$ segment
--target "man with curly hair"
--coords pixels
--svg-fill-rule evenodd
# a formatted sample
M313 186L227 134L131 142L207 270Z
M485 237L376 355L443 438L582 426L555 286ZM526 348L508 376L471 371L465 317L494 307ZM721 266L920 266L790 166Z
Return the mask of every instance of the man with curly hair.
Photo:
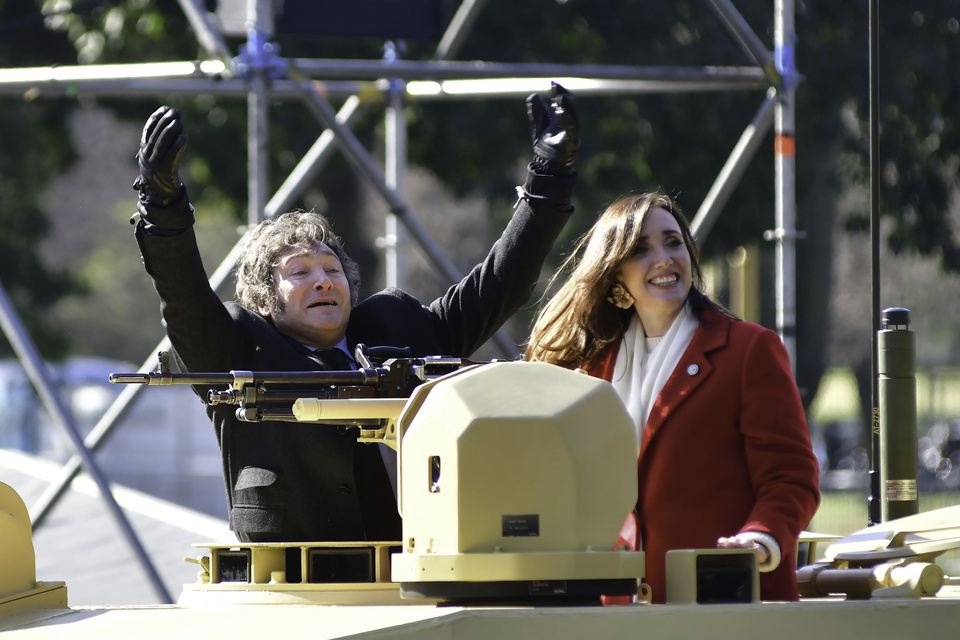
M223 303L209 286L193 230L194 212L178 173L186 139L179 111L164 105L145 123L139 151L140 175L133 187L139 190L138 214L133 219L144 265L160 296L163 322L181 370L197 372L240 370L328 370L356 366L347 359L356 344L408 347L414 356L443 355L469 358L531 295L551 247L572 212L571 195L576 179L574 164L579 146L579 125L572 96L555 84L550 103L536 93L527 100L534 152L514 215L484 261L428 306L394 287L359 301L359 272L323 215L292 211L260 223L248 237L237 271L237 302ZM401 528L391 478L396 458L357 441L357 430L308 424L238 421L231 406L208 407L221 451L231 527L242 542L400 540Z

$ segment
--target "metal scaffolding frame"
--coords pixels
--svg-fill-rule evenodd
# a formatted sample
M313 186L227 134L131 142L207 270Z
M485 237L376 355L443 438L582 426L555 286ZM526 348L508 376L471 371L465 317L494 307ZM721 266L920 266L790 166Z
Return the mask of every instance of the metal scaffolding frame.
M208 59L155 63L0 69L0 95L43 97L73 97L85 94L127 98L207 94L248 99L248 194L250 226L288 209L337 147L389 206L384 245L388 285L396 285L403 275L396 241L401 233L414 240L437 269L452 282L462 277L404 201L407 144L403 108L406 101L520 97L546 89L553 78L579 95L767 90L756 114L742 134L693 219L692 231L702 243L767 134L775 122L776 193L775 228L764 235L776 245L776 328L795 363L795 256L794 95L798 77L794 65L794 0L775 0L774 52L769 52L729 0L705 0L752 63L741 67L664 67L463 62L453 60L484 4L484 0L463 0L429 61L403 61L389 50L382 60L282 59L275 54L272 0L246 0L246 42L235 57L200 0L178 1ZM82 439L28 335L0 285L0 323L47 408L68 433L77 451L31 511L38 527L83 466L90 473L162 602L171 602L170 595L110 491L108 482L92 456L138 397L143 385L127 385L88 435ZM302 100L325 129L273 196L268 199L268 100L277 98ZM349 125L372 96L386 105L386 176L353 134ZM210 281L215 290L229 277L245 235L215 271ZM493 339L508 356L516 355L516 346L501 332ZM165 338L144 362L141 372L155 369L155 353L171 346ZM329 99L345 100L337 113ZM313 85L316 80L324 82L322 95Z

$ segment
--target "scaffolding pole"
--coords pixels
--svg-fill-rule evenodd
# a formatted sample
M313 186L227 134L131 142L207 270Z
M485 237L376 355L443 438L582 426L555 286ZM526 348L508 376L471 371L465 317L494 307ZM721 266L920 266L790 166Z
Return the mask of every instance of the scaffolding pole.
M776 65L775 58L749 26L746 21L736 9L730 0L708 0L708 3L742 49L768 76L773 84L778 84L780 79L778 78L779 70Z
M795 159L795 91L797 76L794 66L794 56L796 36L794 30L794 0L775 0L775 53L777 68L782 81L778 89L779 98L776 109L775 128L776 227L771 236L776 244L776 320L777 330L788 352L794 374L796 373L796 296L795 279L796 241L798 236L796 228Z
M487 0L463 0L442 37L433 58L436 61L448 60L452 58L458 53L463 41L469 34L474 22L485 4Z
M406 192L407 152L407 124L405 114L405 80L393 77L388 80L390 87L388 91L385 113L385 168L387 185L403 197ZM404 251L406 243L403 231L396 214L389 210L386 215L383 242L385 257L385 283L387 287L406 288ZM385 48L385 58L388 62L397 60L400 53L396 44L391 42Z
M271 55L263 55L261 60L251 61L252 53L273 48L269 43L248 44L231 69L240 75L249 73L249 64L268 64L268 73L286 73L286 64L297 67L301 77L321 81L328 98L344 98L351 94L365 98L382 100L390 88L386 77L406 80L408 97L419 100L505 98L540 90L553 79L582 94L593 95L752 90L764 90L772 84L763 70L753 67L709 67L705 68L583 65L503 64L487 65L483 63L399 61L389 64L383 61L290 59L287 63ZM36 67L17 69L0 69L0 95L62 97L89 94L131 98L208 93L220 97L246 97L250 90L249 80L224 76L232 70L217 59L161 63ZM296 98L299 82L276 76L263 90L272 98ZM433 71L429 65L446 64L444 69Z
M177 0L196 36L198 42L209 55L226 63L233 57L222 35L210 18L210 14L199 0Z
M777 91L771 87L753 119L741 136L701 205L691 224L691 232L701 246L739 182L749 163L761 146L763 140L773 123L775 106L777 102Z
M271 37L273 33L273 19L272 2L268 0L248 0L247 45L247 63L249 90L247 101L248 107L248 221L251 228L262 221L267 198L266 193L269 186L269 108L267 91L270 78L272 55Z

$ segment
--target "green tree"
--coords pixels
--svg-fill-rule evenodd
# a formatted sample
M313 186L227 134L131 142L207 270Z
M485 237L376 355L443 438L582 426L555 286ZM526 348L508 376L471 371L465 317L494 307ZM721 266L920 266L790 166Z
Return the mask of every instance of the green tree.
M937 262L944 273L956 274L960 268L957 237L952 216L959 142L954 116L958 107L958 81L947 71L960 52L960 2L950 1L920 6L901 3L879 3L880 178L881 214L885 223L883 243L894 254L914 254ZM798 146L798 155L806 158L800 179L807 186L810 200L824 205L860 243L869 244L869 200L859 197L852 206L843 204L839 194L865 192L869 185L869 111L868 2L849 3L805 3L798 15L797 30L801 35L798 59L806 78L801 95L802 130L809 131ZM870 416L871 335L867 322L855 339L839 344L832 363L854 367L859 381L863 417ZM868 264L862 265L862 288L870 287ZM887 283L883 284L884 299L898 299ZM865 319L870 316L870 307L863 307L860 316ZM943 345L945 350L956 350L958 345Z
M39 205L39 198L52 177L69 166L75 156L64 123L68 104L33 100L27 95L20 99L3 99L0 111L0 129L3 140L0 156L0 255L0 281L19 316L40 352L47 358L61 358L68 348L69 340L66 332L46 320L45 313L61 297L82 292L81 283L68 272L49 268L38 256L35 245L47 234L49 223ZM1 0L0 5L0 67L26 66L68 62L72 59L72 48L66 38L44 29L34 3L29 0ZM5 339L0 342L0 355L12 355L11 344Z

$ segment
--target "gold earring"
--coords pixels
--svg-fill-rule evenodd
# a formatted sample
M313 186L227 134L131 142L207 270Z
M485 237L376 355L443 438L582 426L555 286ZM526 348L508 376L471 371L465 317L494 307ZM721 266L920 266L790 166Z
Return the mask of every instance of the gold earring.
M616 306L621 309L629 309L634 305L635 301L633 297L619 281L613 285L607 298L607 300Z

